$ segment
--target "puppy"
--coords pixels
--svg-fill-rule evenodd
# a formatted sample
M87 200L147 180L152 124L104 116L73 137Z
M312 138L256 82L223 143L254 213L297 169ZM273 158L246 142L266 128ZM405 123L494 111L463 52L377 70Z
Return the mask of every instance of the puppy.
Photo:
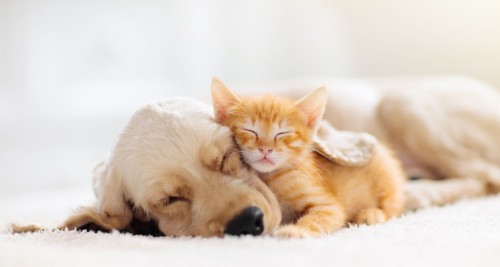
M211 116L211 108L205 104L188 98L174 98L147 105L137 110L121 134L109 158L94 169L93 188L98 201L94 206L82 208L58 228L61 229L94 228L108 230L129 228L133 219L146 222L152 219L157 225L162 234L169 236L214 236L250 234L255 235L271 233L279 224L281 219L279 205L275 197L257 176L242 165L239 154L233 143L230 130L215 123ZM15 233L41 229L35 226L13 227Z

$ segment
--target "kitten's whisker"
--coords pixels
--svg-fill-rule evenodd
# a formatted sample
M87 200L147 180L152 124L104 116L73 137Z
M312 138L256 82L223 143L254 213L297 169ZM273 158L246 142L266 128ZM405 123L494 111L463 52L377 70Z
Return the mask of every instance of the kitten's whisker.
M294 171L298 171L297 170L290 162L284 162L288 165L286 166L289 166L289 170L290 169Z
M325 157L326 158L330 158L330 156L328 156L321 151L314 147L310 148L315 152Z
M327 172L327 170L321 162L322 161L320 161L317 159L313 157L312 159L314 164L318 167L322 169L325 172Z
M307 163L295 159L290 162L291 163L295 165L299 169L303 172L307 173L311 173L316 176L320 176L324 175L320 172L322 171L323 173L327 173L327 169L318 160L314 158L311 158L311 163L318 168L310 168L311 166Z
M300 172L304 173L308 173L310 172L306 169L307 165L302 162L294 160L292 160L291 159L290 164L293 165L293 169Z

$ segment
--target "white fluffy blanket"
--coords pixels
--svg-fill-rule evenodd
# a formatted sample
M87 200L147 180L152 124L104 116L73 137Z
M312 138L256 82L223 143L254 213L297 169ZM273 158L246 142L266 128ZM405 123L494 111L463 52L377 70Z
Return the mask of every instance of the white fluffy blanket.
M108 234L102 233L67 231L43 232L27 234L8 234L3 228L0 237L0 266L146 266L151 265L176 266L359 266L500 266L500 261L497 256L500 251L500 195L481 199L465 200L450 206L432 208L409 214L382 225L351 227L342 230L334 235L317 239L295 240L279 240L268 237L233 237L204 239L198 238L184 238L178 239L162 237L157 238L115 233ZM34 220L51 226L64 219L69 213L71 208L90 203L93 197L89 186L82 185L77 187L64 188L57 191L4 197L0 197L0 222L2 227L13 221L28 223Z

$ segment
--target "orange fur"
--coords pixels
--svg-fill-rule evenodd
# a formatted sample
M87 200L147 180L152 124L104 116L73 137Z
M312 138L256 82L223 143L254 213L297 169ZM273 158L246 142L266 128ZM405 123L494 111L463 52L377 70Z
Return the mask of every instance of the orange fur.
M280 237L303 237L335 232L350 222L360 224L371 224L382 223L402 212L404 204L404 196L402 187L405 177L399 163L388 148L378 144L375 155L366 165L359 167L348 167L334 163L312 149L312 139L315 133L317 124L323 114L326 98L326 89L320 88L297 102L270 95L257 96L242 98L230 92L222 83L214 79L212 90L216 119L219 123L230 127L241 150L244 161L258 171L263 180L277 196L282 208L284 223L294 223L280 227L275 234ZM267 159L273 163L261 163Z

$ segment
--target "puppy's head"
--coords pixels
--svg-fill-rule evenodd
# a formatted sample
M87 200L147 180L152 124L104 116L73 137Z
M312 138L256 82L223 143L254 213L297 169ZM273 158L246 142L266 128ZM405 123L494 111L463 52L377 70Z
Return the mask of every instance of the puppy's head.
M281 218L278 201L256 174L242 164L239 153L235 146L229 129L219 125L208 115L190 116L194 112L192 107L188 112L179 112L174 116L162 116L162 123L166 123L167 127L163 129L155 129L140 137L142 144L140 153L133 152L128 158L141 154L141 160L133 160L134 164L127 164L127 173L134 171L137 175L129 186L128 192L136 192L129 195L128 199L157 222L160 230L167 236L215 236L249 234L258 235L264 233L269 233L277 227ZM164 133L160 139L156 139L158 135L151 133L157 130ZM137 139L134 133L131 137ZM141 167L136 163L141 162ZM119 154L128 153L124 151Z
M181 98L175 98L169 100L144 106L135 113L121 134L109 159L97 166L94 175L94 189L97 199L97 205L82 208L65 222L59 229L113 230L118 229L135 233L158 234L155 228L145 222L151 219L156 222L160 231L167 236L214 236L269 233L277 227L281 219L279 205L275 197L257 176L242 165L239 154L234 145L229 129L217 124L211 116L210 107L197 101ZM41 229L31 225L26 227L15 227L14 232L34 231Z

